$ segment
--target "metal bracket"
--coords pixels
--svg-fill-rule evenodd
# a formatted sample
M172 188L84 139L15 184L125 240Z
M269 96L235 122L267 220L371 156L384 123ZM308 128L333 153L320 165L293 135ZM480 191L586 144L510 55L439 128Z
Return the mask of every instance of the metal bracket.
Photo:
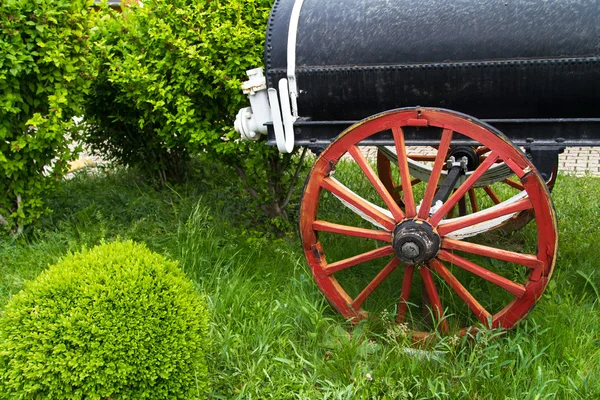
M454 156L451 156L446 162L446 166L447 170L451 170L454 167L460 167L460 169L465 173L469 172L468 171L468 158L464 155L457 163Z
M550 180L555 178L553 175L559 160L559 154L563 153L565 149L565 146L557 146L535 145L534 142L528 139L529 145L525 146L526 153L539 172L542 178L545 182L549 182Z
M272 114L273 126L276 142L278 149L281 153L293 153L295 138L294 130L294 126L295 119L292 115L291 110L290 97L287 95L288 91L288 82L286 78L279 80L279 93L283 94L280 100L277 89L272 88L268 89L268 96Z
M281 153L292 153L295 145L295 139L294 124L298 117L298 108L297 103L298 91L296 77L296 53L297 37L300 14L304 0L295 0L294 6L290 18L288 34L287 57L287 78L280 79L278 83L278 90L272 88L268 89L268 96L270 105L272 112L273 126L276 142L278 149Z

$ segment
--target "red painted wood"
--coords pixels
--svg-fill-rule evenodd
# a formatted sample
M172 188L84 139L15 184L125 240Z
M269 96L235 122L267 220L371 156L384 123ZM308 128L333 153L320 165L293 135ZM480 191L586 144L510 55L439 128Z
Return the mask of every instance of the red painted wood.
M479 165L477 169L467 178L463 184L459 186L443 205L431 218L430 223L435 227L448 212L452 208L456 205L459 200L464 198L468 190L472 188L477 181L494 163L498 156L496 153L492 153L483 163Z
M413 154L415 155L410 155L407 157L414 161L419 162L434 162L436 159L436 155L421 155Z
M410 182L411 187L418 183L422 182L421 181L420 179L412 179ZM402 191L402 187L401 184L399 185L395 185L394 187L395 191L400 192Z
M410 119L407 121L407 125L410 126L421 127L425 127L429 125L429 121L426 119L418 118L414 118L416 119Z
M515 181L508 178L505 178L503 182L516 189L521 191L525 189L524 188L523 185Z
M485 155L479 158L480 163L483 163L488 157L489 156ZM500 164L504 162L502 159L496 159L495 162L495 164Z
M306 181L300 206L299 229L303 247L305 251L311 251L313 244L317 242L317 236L313 228L313 221L317 219L317 213L321 189L320 185L324 176L327 175L329 166L326 162L317 160L310 172L312 178Z
M527 292L523 297L514 301L494 316L494 327L510 328L523 318L540 298L546 287L552 274L555 264L558 241L556 216L548 190L541 177L536 173L534 168L530 167L530 171L520 179L530 198L534 208L538 242L537 247L537 258L543 263L542 272L536 278L532 272L527 285Z
M545 265L542 274L545 276L551 276L558 247L558 243L557 220L554 208L547 188L543 182L542 178L537 174L531 172L521 180L530 196L534 207L535 217L538 233L538 259Z
M447 152L453 135L453 131L448 129L444 129L442 136L435 163L432 169L424 196L417 216L422 219L428 219L431 207L433 198L435 194L443 166L445 165Z
M394 200L401 208L405 207L404 203L400 194L403 190L401 184L396 185L392 176L390 161L381 151L377 151L377 173L379 178L390 194ZM412 186L422 181L418 179L414 179L410 181L411 190L411 194L412 192ZM410 216L414 218L414 215ZM406 209L404 212L406 213ZM414 198L413 203L414 205Z
M406 316L408 309L408 302L410 295L411 286L415 267L412 265L406 265L404 270L402 287L399 301L398 306L396 321L397 323L401 323L406 321Z
M355 256L333 263L328 264L324 269L325 272L328 276L342 270L355 266L362 263L387 256L394 254L394 249L390 246L386 246L381 248L375 249L365 253Z
M442 260L447 261L480 277L506 290L517 297L521 297L525 294L526 288L522 285L516 283L492 272L474 263L455 254L453 254L445 250L439 250L438 258Z
M472 226L482 222L488 221L501 216L510 214L530 209L533 207L529 198L525 198L506 206L495 209L487 209L464 217L459 220L438 225L437 230L440 235L444 236L450 233L468 226Z
M505 158L504 161L516 175L520 178L522 178L525 174L526 173L515 161L510 158Z
M476 153L477 155L481 156L491 151L488 147L484 146L479 146L481 147L477 148Z
M484 189L485 191L495 204L500 204L502 201L499 197L493 190L490 186L485 186Z
M453 275L440 261L435 259L430 262L430 266L436 271L465 302L476 316L485 326L489 327L492 317L492 316Z
M404 214L389 192L369 164L365 157L357 146L351 146L348 151L357 163L382 199L385 203L395 219L396 223L404 219Z
M413 218L416 214L416 208L412 188L413 182L410 177L410 171L408 165L403 130L399 127L394 127L392 130L395 144L398 161L398 165L399 169L405 207L406 218ZM415 179L416 182L421 180Z
M475 189L471 188L468 193L469 193L469 198L472 211L474 213L479 211L479 207L477 201L477 199Z
M467 210L466 201L465 197L461 197L458 202L459 214L459 216L463 216L467 215Z
M524 254L505 250L467 242L448 238L442 238L442 248L448 250L454 250L461 251L486 257L505 261L525 266L531 269L536 269L542 266L542 264L535 255Z
M367 298L389 275L400 263L400 261L398 258L394 257L385 267L367 286L356 298L352 303L352 308L359 309Z
M362 198L341 185L331 178L328 177L322 180L321 186L332 193L351 204L372 218L388 230L393 230L396 224L395 221L370 205Z
M431 302L433 309L434 314L437 320L440 321L439 326L441 332L445 333L449 333L449 326L448 322L444 317L444 312L442 304L430 271L428 267L424 266L419 269L419 271L423 279L424 286Z
M377 155L377 171L379 178L386 188L396 203L399 204L401 203L401 197L399 193L401 187L395 185L393 179L391 170L390 161L382 152L378 150Z
M312 228L316 231L320 231L340 234L348 236L358 237L387 242L391 242L391 232L361 228L343 225L327 222L328 221L317 220L312 223Z

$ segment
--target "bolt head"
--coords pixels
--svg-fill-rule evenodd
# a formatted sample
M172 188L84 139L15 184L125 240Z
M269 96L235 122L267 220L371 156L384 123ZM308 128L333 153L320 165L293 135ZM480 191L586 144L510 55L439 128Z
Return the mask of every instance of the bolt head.
M401 249L403 256L409 259L414 259L419 256L420 252L418 245L412 242L407 242L403 244Z

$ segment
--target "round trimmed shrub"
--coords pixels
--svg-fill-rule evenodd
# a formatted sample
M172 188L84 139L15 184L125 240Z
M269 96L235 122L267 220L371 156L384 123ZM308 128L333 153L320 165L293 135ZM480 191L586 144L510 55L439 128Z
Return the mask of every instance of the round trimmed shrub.
M208 388L208 373L204 355L208 347L208 315L205 299L197 293L176 263L148 250L145 246L131 242L114 242L68 256L49 268L11 299L0 318L0 398L37 399L195 399L204 397Z

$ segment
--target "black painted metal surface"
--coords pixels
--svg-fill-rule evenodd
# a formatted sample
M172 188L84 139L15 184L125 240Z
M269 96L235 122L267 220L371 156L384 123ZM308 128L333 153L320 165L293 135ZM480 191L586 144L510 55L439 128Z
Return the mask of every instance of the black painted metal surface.
M502 132L517 146L528 146L532 145L548 147L589 146L600 146L600 119L502 119L490 120L482 120L491 125ZM358 121L312 121L300 120L295 123L295 146L304 146L325 148L342 132ZM413 145L431 146L439 144L440 138L440 130L435 128L404 128L406 141ZM394 141L390 130L380 133L372 139L361 142L363 146L384 145L394 145ZM476 145L479 144L468 139L456 139L452 141L452 145ZM272 124L267 124L269 132L267 144L276 145Z
M451 109L484 119L561 118L600 118L600 0L594 0L349 0L305 0L300 18L297 48L299 114L314 121L357 120L391 109L418 105ZM279 79L285 77L288 25L294 0L277 0L273 9L267 35L265 58L269 86L274 88ZM599 141L600 132L586 130L583 139ZM573 130L574 141L579 138Z

